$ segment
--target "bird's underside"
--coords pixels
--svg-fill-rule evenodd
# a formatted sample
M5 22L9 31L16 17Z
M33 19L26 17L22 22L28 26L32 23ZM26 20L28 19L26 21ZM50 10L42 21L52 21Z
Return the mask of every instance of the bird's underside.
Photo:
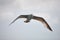
M47 28L51 31L53 30L51 28L46 21L41 17L39 17L31 15L21 15L19 16L13 21L8 25L10 25L16 21L16 20L20 18L24 18L28 19L23 22L27 23L30 22L31 19L33 19L41 22L46 25Z

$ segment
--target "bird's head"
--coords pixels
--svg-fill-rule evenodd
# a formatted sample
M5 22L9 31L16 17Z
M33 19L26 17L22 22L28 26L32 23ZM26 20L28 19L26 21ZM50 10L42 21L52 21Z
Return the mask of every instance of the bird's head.
M25 21L23 22L28 23L30 21Z
M26 23L31 22L28 20L23 21Z

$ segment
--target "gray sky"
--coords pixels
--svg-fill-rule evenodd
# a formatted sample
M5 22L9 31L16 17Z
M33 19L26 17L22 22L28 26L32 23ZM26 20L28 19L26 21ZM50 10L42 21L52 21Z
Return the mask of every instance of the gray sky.
M59 22L60 18L60 0L0 0L0 40L60 40L60 30L59 32L60 28L60 26L59 28L60 24L60 20ZM47 28L46 29L42 23L35 20L32 20L28 23L24 23L24 20L26 19L20 19L18 20L10 26L9 27L9 23L11 23L14 19L20 15L24 15L25 14L32 14L37 16L42 17L47 21L53 30L53 32L49 31Z

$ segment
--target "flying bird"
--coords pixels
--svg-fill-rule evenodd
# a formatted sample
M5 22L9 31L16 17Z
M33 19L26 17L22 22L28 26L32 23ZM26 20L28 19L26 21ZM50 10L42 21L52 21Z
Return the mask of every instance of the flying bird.
M51 27L49 25L45 20L44 18L35 16L31 14L29 15L21 15L19 16L8 25L10 25L16 21L16 20L20 18L24 18L28 19L23 22L27 23L30 22L31 19L34 19L41 22L46 25L47 28L51 31L52 31Z

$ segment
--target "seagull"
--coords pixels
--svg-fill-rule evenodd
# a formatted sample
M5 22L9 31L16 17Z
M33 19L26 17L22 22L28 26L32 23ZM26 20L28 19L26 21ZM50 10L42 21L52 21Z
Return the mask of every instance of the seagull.
M24 18L28 19L23 22L27 23L30 22L31 19L33 19L41 22L46 25L46 28L50 30L51 31L52 31L51 27L49 25L45 20L44 18L35 16L31 14L29 15L21 15L19 16L8 25L10 25L16 21L16 20L20 18Z

